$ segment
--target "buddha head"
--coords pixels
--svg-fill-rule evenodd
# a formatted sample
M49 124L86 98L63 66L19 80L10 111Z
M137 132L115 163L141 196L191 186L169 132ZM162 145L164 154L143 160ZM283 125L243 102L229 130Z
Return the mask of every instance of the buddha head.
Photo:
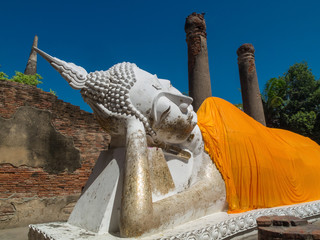
M73 88L81 89L81 93L85 101L89 104L101 126L113 136L126 136L126 123L128 118L135 118L143 123L147 134L155 141L160 141L174 144L184 142L188 138L196 124L197 120L196 115L191 105L192 98L182 95L176 88L172 87L170 81L162 79L158 79L156 75L153 75L139 68L134 64L125 62L117 64L106 71L97 71L88 73L82 68L72 63L68 63L51 56L38 49L34 49L43 57L64 77Z
M172 87L170 81L162 79L158 79L156 75L153 75L139 68L135 64L129 63L120 63L105 71L89 73L84 87L81 91L85 101L89 104L95 113L101 125L110 133L116 135L125 135L125 120L130 117L134 117L142 122L148 135L154 139L170 143L180 143L185 141L192 131L197 121L191 105L192 98L182 95L176 88Z

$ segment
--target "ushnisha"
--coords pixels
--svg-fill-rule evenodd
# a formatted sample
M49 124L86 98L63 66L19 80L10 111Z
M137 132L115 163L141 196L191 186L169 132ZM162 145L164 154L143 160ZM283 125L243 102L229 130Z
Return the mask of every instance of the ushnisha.
M216 167L204 149L201 133L197 124L197 117L191 106L192 98L183 95L171 85L170 81L161 79L139 68L134 64L125 62L117 64L106 71L96 71L88 74L85 69L72 63L68 63L53 57L35 47L38 53L49 62L74 89L80 89L85 102L89 104L101 126L112 136L111 145L115 148L125 147L126 155L119 161L124 161L123 181L119 180L122 185L121 202L118 220L114 218L106 220L115 232L119 228L121 237L133 237L157 232L201 217L214 212L226 211L226 197L224 181ZM163 179L156 178L154 172L161 172ZM112 208L117 208L115 202ZM154 189L161 189L160 193ZM111 227L107 228L111 233Z

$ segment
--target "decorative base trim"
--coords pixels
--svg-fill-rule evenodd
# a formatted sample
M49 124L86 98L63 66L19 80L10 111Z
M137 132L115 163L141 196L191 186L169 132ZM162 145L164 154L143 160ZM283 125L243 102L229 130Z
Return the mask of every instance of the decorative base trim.
M289 215L298 217L303 218L313 218L320 217L320 201L316 201L312 202L280 207L254 210L240 214L240 216L234 217L216 224L202 228L186 232L178 235L168 236L157 238L160 240L188 240L195 239L199 240L220 239L224 239L228 238L233 237L247 231L252 230L256 230L257 224L255 219L261 216L276 215L282 216L285 215ZM230 214L229 217L233 215L234 214Z

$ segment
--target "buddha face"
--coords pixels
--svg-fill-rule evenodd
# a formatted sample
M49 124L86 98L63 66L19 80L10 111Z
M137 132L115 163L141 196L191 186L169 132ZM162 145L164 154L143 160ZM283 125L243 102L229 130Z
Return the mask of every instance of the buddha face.
M176 95L169 92L163 92L158 94L154 100L153 105L152 116L154 121L152 123L152 128L156 133L158 138L166 142L173 143L181 143L187 140L197 122L196 115L192 109L191 102L193 100L188 97L181 95Z
M192 102L192 98L183 95L171 85L170 81L162 79L158 79L156 75L152 75L138 68L134 70L138 80L130 91L130 98L134 106L147 118L150 125L155 134L154 138L169 143L175 144L184 142L190 135L197 122L197 118L191 104Z

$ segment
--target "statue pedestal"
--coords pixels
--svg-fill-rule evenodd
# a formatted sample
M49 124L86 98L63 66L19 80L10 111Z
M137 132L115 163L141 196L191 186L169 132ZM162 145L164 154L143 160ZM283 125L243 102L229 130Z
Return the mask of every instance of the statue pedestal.
M280 207L254 210L238 214L228 214L223 212L212 214L176 227L153 235L149 235L138 238L142 240L153 239L165 240L164 239L172 240L185 239L221 239L232 238L237 239L245 236L248 237L257 233L256 228L257 227L256 220L259 216L276 215L290 215L311 220L320 218L320 201L316 201L305 203ZM32 225L29 226L29 240L70 240L74 239L81 240L109 240L124 239L110 234L99 234L76 227L67 223L55 222L56 223L51 223Z
M100 155L84 190L67 222L58 222L30 225L29 228L29 240L113 240L120 239L119 230L118 226L121 197L123 174L121 170L124 168L122 159L124 159L125 149L120 148L104 152ZM214 239L244 239L257 234L257 227L256 218L261 216L276 215L290 215L310 220L320 218L320 200L316 201L267 209L259 209L237 214L228 214L225 212L214 213L198 219L165 230L147 234L138 238L142 240L152 239L167 240L173 240L184 239L182 240L201 239L205 240Z

